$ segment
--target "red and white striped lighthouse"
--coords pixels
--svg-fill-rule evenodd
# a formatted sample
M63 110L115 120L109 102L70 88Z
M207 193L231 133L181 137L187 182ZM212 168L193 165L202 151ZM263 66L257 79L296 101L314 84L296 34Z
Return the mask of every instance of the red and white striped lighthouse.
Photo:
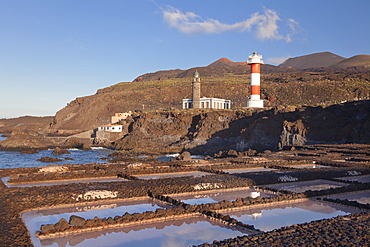
M254 51L253 55L250 55L247 63L251 65L251 75L250 79L251 85L251 94L247 102L247 107L250 108L263 108L263 100L261 100L260 95L260 65L263 64L262 57L262 55L258 55L258 53Z

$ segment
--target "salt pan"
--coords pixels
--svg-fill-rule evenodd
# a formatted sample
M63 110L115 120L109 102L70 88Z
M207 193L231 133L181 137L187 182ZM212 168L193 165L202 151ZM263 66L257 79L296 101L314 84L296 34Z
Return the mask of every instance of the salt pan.
M215 189L222 188L222 185L220 185L216 183L200 183L202 184L198 184L193 187L196 190L211 189Z
M77 201L81 200L82 199L87 200L102 199L111 198L115 198L118 196L118 192L116 190L115 192L104 190L97 190L93 191L89 191L83 194L78 195L77 197L73 196L72 199L74 199Z
M282 176L278 178L279 181L284 182L288 182L297 181L298 179L298 178L287 175L283 176Z
M361 175L361 172L353 171L347 171L346 174L350 176L352 176Z
M47 167L40 168L39 171L41 173L50 173L63 172L67 172L69 170L68 167L60 166L45 166Z

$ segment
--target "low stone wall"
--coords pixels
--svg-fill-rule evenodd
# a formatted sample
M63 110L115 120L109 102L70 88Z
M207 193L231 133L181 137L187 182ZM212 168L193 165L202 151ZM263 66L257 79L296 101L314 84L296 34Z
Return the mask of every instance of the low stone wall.
M325 190L315 191L310 191L310 190L303 193L308 197L314 197L325 196L333 194L338 194L356 191L367 190L369 190L370 188L370 183L358 183L354 184L351 184L347 186L340 187L334 188L330 188Z
M69 220L69 222L62 218L60 221L55 224L49 224L41 226L41 231L36 231L36 236L41 239L54 238L56 237L85 232L101 230L111 228L125 227L138 224L145 224L164 221L173 219L177 219L197 216L201 215L197 212L193 213L186 213L179 208L176 210L168 209L166 210L162 209L158 209L155 211L151 211L145 212L141 214L137 213L131 214L127 213L121 216L110 217L106 218L100 218L96 217L93 219L86 219L76 216L72 215Z
M137 168L129 168L127 167L136 165L132 163L126 163L119 166L115 164L109 165L102 164L88 165L82 165L78 169L76 166L68 165L63 165L63 167L67 167L68 170L61 172L51 172L45 173L38 171L32 170L32 172L20 174L10 178L10 183L16 183L37 182L59 180L81 179L88 178L97 178L120 177L126 177L133 180L135 175L154 174L162 174L180 172L186 172L199 171L198 167L183 167L181 166L167 167Z
M130 163L128 162L124 164L100 164L78 165L64 165L59 167L66 167L67 169L61 172L40 172L42 168L32 168L29 173L24 173L13 176L11 176L9 183L19 183L36 182L62 180L80 179L91 178L105 178L118 177L125 178L130 180L137 179L136 175L169 174L179 172L196 172L198 171L216 174L226 174L228 173L213 169L211 165L206 167L200 166L183 166L179 165L167 166L154 166L142 168L143 164ZM169 164L173 164L170 161Z
M332 203L342 204L351 207L363 209L368 210L370 210L370 204L363 204L356 201L354 201L346 199L340 200L342 199L337 199L323 198L323 201L334 202Z

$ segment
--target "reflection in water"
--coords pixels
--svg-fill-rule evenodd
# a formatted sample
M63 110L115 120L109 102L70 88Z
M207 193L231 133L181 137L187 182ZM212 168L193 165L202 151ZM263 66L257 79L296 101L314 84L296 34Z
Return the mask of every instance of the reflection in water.
M253 220L257 220L255 219L262 217L262 213L254 213L251 215Z
M171 220L161 222L133 226L78 234L59 238L43 240L40 241L40 246L90 246L88 247L101 246L149 246L153 247L158 246L184 246L197 245L206 242L225 239L247 234L206 219L202 217L193 217L185 219Z
M344 215L352 213L357 213L361 212L360 210L319 202L309 200L297 203L286 203L242 210L238 211L226 212L224 213L246 224L250 224L263 231L268 231L285 226L313 221L314 220L318 220L326 218L332 218L340 215Z
M356 201L359 203L366 204L370 204L370 191L363 191L365 192L360 192L350 193L342 195L335 195L327 198L336 199L340 199L342 200L347 199L351 201Z
M56 223L61 218L69 219L70 214L92 219L96 216L100 218L122 215L126 212L132 213L136 212L153 211L157 208L170 207L149 199L141 199L132 201L116 201L106 204L92 204L61 208L29 211L22 214L22 218L31 233L32 239L35 246L51 246L55 247L74 246L158 246L188 246L249 234L246 232L242 232L232 227L198 216L174 220L114 228L70 235L51 239L40 240L34 235L42 224ZM358 210L310 200L297 203L285 203L234 211L220 211L220 213L226 214L246 224L254 225L258 229L265 231L296 224L353 213L362 212ZM185 195L192 200L221 200L244 196L246 193L250 193L252 189L243 189L243 190L207 193L199 193L191 195ZM262 191L261 195L265 196Z
M322 165L313 164L311 165L312 164L309 164L305 165L296 165L288 166L286 167L291 167L297 169L308 169L323 168L331 168L333 167Z
M348 184L344 183L331 181L323 180L315 180L311 181L293 182L292 182L264 185L269 188L270 188L286 190L293 192L300 193L310 190L314 191L315 190L323 190L331 188L335 188L339 187L348 186Z
M176 195L168 195L175 199L180 200L185 203L192 205L199 204L211 203L220 202L224 200L231 201L235 200L238 198L252 197L254 198L259 196L264 197L275 196L273 193L256 191L252 188L243 188L243 189L228 191L207 191L199 193L195 193L193 194L189 193L185 195L178 194Z
M43 224L57 223L62 217L68 221L71 215L76 215L88 219L93 219L96 215L100 218L107 217L113 217L117 215L122 215L126 213L142 213L146 211L154 211L158 208L168 208L172 206L147 198L149 199L115 201L114 203L104 204L82 204L77 206L58 208L38 210L29 211L22 213L22 218L31 234L33 243L34 242L37 246L40 240L33 235L40 229Z
M369 183L370 181L370 175L363 175L361 176L345 177L341 177L337 179L339 179L349 181L355 181L363 183Z

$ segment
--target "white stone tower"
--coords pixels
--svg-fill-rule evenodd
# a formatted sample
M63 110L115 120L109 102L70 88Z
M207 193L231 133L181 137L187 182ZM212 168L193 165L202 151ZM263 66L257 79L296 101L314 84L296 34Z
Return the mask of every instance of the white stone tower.
M251 94L247 102L247 107L250 108L262 108L264 107L263 100L261 100L260 95L260 65L263 64L262 57L262 55L258 55L258 53L254 51L253 55L250 55L247 63L251 65L251 74L250 78L251 88L250 87Z
M192 108L195 109L200 109L200 102L201 88L200 79L198 71L195 71L193 80L192 89Z

